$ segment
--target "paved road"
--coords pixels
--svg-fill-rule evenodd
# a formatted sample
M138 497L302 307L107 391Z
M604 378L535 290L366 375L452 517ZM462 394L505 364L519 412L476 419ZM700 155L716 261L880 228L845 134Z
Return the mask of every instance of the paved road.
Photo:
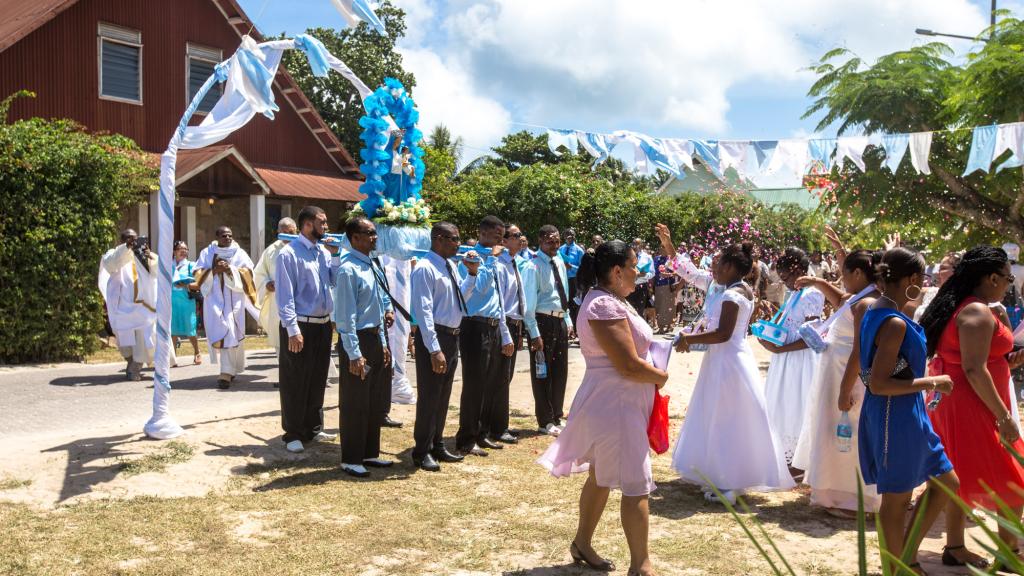
M142 382L132 382L125 378L124 363L111 364L59 364L51 367L0 369L0 440L58 432L66 433L79 429L106 428L113 424L133 422L137 432L151 414L152 386L152 369L144 370ZM217 368L204 356L204 364L196 366L190 364L171 369L172 390L171 406L173 414L205 413L220 409L233 414L242 408L257 408L259 404L277 403L278 390L272 386L278 379L276 358L272 350L248 351L246 370L228 390L218 390L216 386ZM191 363L191 357L181 356L179 361ZM335 403L338 389L334 386Z

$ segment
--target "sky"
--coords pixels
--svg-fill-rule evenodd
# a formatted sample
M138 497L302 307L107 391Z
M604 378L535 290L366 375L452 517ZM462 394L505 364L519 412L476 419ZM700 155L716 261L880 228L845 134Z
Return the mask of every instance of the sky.
M601 132L631 130L661 137L724 139L778 139L815 134L816 119L800 119L810 102L806 95L816 76L806 69L828 50L842 46L869 62L886 53L935 40L914 34L916 28L973 36L987 26L991 0L392 0L406 11L407 35L398 43L405 69L415 74L417 85L412 92L421 114L421 128L426 134L439 122L465 140L467 161L485 152L509 132L541 126ZM344 21L328 0L239 0L264 34L299 33L313 26L345 27ZM1015 18L1024 15L1024 0L1001 0L998 7L1011 10ZM970 40L945 39L961 58L975 45Z

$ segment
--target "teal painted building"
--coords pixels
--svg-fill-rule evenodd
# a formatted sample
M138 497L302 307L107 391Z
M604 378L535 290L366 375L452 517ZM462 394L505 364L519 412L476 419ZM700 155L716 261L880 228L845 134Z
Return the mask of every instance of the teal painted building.
M758 188L748 180L741 179L733 168L727 169L722 180L718 179L703 163L695 162L693 170L687 170L684 178L677 178L673 176L659 188L658 193L676 196L686 192L708 195L729 192L745 194L769 206L787 203L795 204L807 210L816 209L820 203L820 196L803 188L784 188L778 189Z

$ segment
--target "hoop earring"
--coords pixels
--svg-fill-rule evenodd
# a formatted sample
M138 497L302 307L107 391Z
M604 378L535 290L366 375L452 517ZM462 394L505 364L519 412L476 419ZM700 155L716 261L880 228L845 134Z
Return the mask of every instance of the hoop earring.
M911 284L910 284L905 291L905 296L908 301L913 301L920 297L923 291L921 287ZM910 288L916 288L917 292L915 296L910 296Z

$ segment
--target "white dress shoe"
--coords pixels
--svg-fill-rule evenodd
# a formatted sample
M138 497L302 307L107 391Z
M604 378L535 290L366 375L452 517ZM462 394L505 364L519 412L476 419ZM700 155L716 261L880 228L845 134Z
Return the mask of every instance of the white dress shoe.
M548 435L557 437L561 432L561 428L552 423L550 423L537 431Z
M312 439L312 441L317 442L331 442L337 438L337 434L328 433L321 431L316 434Z
M294 440L286 443L286 450L293 453L300 453L304 451L304 446L300 440Z
M363 465L342 464L341 469L346 473L352 476L362 478L368 477L370 473Z

